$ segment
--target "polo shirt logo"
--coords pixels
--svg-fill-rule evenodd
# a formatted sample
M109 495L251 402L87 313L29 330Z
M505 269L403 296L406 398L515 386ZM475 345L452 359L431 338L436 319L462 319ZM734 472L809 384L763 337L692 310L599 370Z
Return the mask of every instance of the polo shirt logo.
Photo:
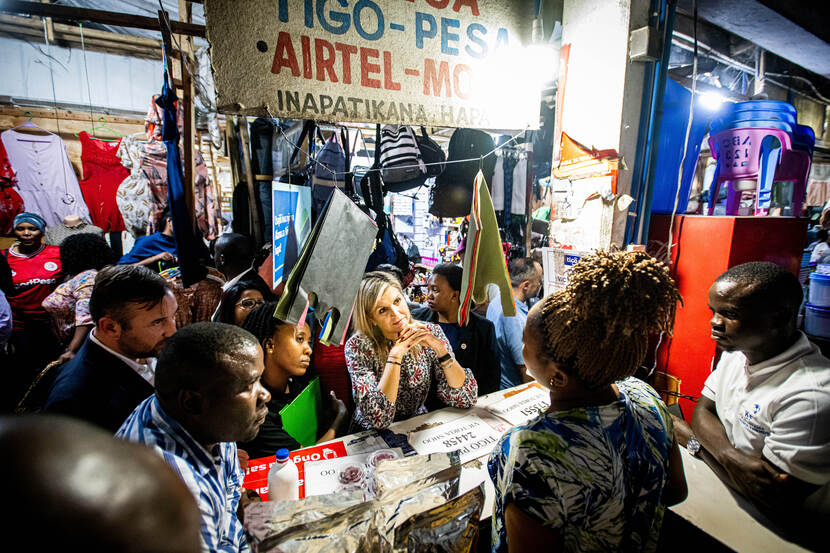
M755 421L755 417L760 411L760 404L754 404L751 413L749 410L745 410L739 420L744 427L753 432L766 436L771 433L758 425Z

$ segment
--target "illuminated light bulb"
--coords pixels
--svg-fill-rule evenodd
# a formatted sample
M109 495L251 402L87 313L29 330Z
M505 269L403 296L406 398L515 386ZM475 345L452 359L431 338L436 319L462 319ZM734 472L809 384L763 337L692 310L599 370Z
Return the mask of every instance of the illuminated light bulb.
M704 108L711 111L719 111L726 100L726 98L722 93L714 91L709 91L699 95L698 102Z

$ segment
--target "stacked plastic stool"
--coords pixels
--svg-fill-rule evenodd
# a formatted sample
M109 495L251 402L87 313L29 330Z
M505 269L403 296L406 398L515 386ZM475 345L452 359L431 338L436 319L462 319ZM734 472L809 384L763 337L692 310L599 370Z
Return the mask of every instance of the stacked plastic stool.
M797 124L797 112L790 103L775 101L747 101L728 105L724 115L711 123L709 143L710 149L717 162L715 174L710 190L708 214L713 214L719 191L723 184L727 183L726 215L737 215L741 197L746 188L747 182L754 183L755 199L754 215L768 215L772 197L773 184L777 182L792 182L792 212L794 216L800 216L806 193L806 188L815 140L814 131L809 127Z

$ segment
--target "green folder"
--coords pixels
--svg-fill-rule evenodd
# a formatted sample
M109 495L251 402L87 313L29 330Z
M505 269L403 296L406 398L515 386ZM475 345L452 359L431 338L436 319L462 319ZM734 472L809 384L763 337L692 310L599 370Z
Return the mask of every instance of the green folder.
M317 439L318 419L318 414L321 410L322 402L319 377L315 377L308 385L291 403L279 411L282 421L283 429L304 448L315 444Z

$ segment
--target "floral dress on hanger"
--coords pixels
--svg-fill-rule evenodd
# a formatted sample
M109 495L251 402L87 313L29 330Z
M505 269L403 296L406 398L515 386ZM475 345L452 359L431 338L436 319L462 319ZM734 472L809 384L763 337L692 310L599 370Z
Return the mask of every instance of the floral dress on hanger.
M153 205L149 181L142 169L140 159L143 147L147 142L144 132L123 137L117 152L123 166L130 171L129 175L119 186L116 195L116 200L127 230L135 237L143 236L148 234L153 225Z
M162 109L154 103L158 95L154 95L145 119L145 130L149 142L143 145L140 157L141 167L150 185L153 212L152 223L156 232L155 225L158 217L168 204L167 161L167 150L162 138ZM194 150L195 179L194 198L197 225L203 238L210 240L217 236L216 208L215 197L203 156L198 150ZM179 103L178 116L179 133L183 132L183 113Z

